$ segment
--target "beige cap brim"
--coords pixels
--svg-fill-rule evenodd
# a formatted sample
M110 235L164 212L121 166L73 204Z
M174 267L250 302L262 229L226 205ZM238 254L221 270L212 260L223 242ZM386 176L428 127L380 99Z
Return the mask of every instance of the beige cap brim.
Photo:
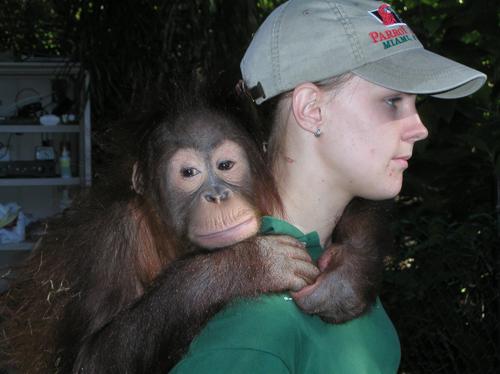
M353 73L371 82L393 90L416 94L428 94L438 98L451 99L463 97L472 94L482 86L486 80L486 75L476 70L422 48L415 48L385 57L352 70Z

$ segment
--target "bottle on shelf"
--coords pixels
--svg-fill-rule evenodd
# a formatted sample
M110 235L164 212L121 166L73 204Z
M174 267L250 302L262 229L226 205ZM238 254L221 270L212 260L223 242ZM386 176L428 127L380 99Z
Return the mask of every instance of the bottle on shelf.
M61 156L59 158L60 174L62 178L70 178L72 177L71 172L71 160L69 151L66 145L63 145L62 150Z

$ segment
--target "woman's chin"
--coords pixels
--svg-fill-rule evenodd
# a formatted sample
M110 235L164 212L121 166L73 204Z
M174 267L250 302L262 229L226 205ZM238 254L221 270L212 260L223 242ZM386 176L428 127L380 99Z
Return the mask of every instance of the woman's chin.
M403 177L401 172L398 176L393 176L385 183L381 184L378 191L373 195L375 195L371 200L380 200L391 199L397 196L401 192Z
M397 184L399 185L387 186L383 189L373 190L368 192L364 194L360 194L359 196L365 199L372 200L384 200L391 199L395 197L400 193L401 189L401 184Z

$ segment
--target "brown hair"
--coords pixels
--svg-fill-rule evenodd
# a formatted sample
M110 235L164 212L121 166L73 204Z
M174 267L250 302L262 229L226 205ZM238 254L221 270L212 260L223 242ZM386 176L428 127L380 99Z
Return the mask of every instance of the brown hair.
M283 143L281 140L286 130L286 122L285 118L288 114L290 109L289 99L292 96L293 90L290 90L270 99L262 104L263 119L264 123L264 128L268 128L268 137L267 152L266 159L272 168L276 163L277 159L282 152ZM353 73L347 73L313 83L324 91L334 91L338 92L342 87L346 83L353 77ZM267 125L269 122L271 126Z

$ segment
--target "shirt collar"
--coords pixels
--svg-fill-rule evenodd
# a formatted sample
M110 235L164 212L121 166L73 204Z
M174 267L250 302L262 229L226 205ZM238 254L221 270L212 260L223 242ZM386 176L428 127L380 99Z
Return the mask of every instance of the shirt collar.
M261 225L260 232L263 234L283 234L288 235L296 239L301 242L305 243L307 247L321 247L318 233L314 231L305 234L295 226L283 220L279 219L275 217L267 216L263 216L261 221Z

